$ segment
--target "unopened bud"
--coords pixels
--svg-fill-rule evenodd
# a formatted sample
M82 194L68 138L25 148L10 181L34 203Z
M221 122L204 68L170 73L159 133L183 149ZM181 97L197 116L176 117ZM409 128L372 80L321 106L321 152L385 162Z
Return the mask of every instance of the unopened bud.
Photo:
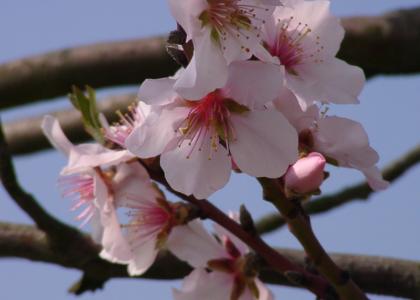
M322 183L324 179L324 169L326 162L326 160L322 154L316 152L312 152L307 156L298 160L296 163L289 168L284 177L284 181L286 189L294 193L301 194L306 194L317 190Z

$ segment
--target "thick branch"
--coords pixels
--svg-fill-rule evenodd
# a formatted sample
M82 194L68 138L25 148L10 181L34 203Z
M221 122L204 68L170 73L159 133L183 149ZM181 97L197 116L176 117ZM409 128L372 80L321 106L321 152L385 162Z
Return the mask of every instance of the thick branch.
M320 197L304 204L303 206L306 212L311 215L325 212L342 205L355 200L366 200L375 192L367 185L369 184L363 182L344 189L338 192ZM391 182L399 178L407 171L411 168L420 163L420 145L419 145L384 168L382 174L385 179ZM285 222L283 218L277 214L269 214L258 221L256 225L257 229L260 234L267 233L277 229L285 224Z
M31 226L23 225L0 223L0 258L7 258L14 257L55 264L68 268L78 269L95 279L126 278L128 275L124 266L110 263L96 257L86 262L83 253L69 257L64 250L58 252L51 248L43 232ZM370 293L391 295L413 299L418 299L420 283L420 262L411 261L380 257L338 254L330 255L341 268L349 271L355 281L366 291ZM141 278L162 279L170 279L183 278L191 269L185 263L181 262L165 251L160 256L152 268ZM277 250L292 261L302 266L305 266L305 254L301 251L282 249ZM262 274L263 281L284 285L292 285L284 278L264 267ZM86 237L86 243L91 245L90 238Z
M141 40L101 44L59 51L15 61L0 66L0 108L4 108L63 95L69 92L71 85L76 84L82 86L88 84L95 88L121 85L138 84L144 79L149 77L153 78L170 75L175 71L176 65L165 52L163 37L157 37ZM343 18L343 24L347 33L339 57L351 63L361 66L368 76L383 74L400 74L415 73L420 71L420 8L397 11L382 16L372 17L361 17Z
M1 101L0 108L5 108L64 95L70 92L72 85L82 86L89 85L95 88L101 87L125 85L138 85L146 78L162 77L172 73L176 70L176 63L165 53L165 39L161 37L145 39L121 42L105 43L64 50L59 51L15 61L0 66L0 97Z
M344 40L338 56L348 62L362 67L368 77L383 74L389 75L418 73L420 70L420 58L418 54L420 51L420 7L417 8L393 11L382 16L372 17L358 17L344 18L342 23L346 30L346 36Z

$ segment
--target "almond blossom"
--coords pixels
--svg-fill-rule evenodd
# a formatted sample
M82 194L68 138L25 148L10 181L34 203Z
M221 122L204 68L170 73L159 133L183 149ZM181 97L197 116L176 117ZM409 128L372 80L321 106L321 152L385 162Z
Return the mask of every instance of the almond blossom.
M163 195L151 181L149 175L142 165L136 162L128 164L123 164L117 167L116 174L113 179L113 186L115 203L116 207L120 209L125 208L129 220L127 223L120 220L115 220L119 226L112 226L116 231L113 236L123 236L122 240L118 241L118 247L114 248L104 248L100 254L101 257L113 262L128 264L128 273L132 276L141 275L152 265L156 258L158 253L166 244L166 240L174 226L182 225L187 214L180 214L181 207L180 204L172 204L165 200ZM114 237L110 235L110 240Z
M194 53L186 70L179 78L174 87L176 91L187 98L196 99L224 85L227 79L228 73L227 66L232 62L238 60L246 60L250 58L261 43L261 26L273 11L275 6L280 5L280 0L169 0L170 9L177 22L181 25L187 35L187 41L191 40L194 46Z
M326 161L323 155L316 152L312 152L307 155L301 158L294 164L290 167L284 176L284 184L287 190L293 193L300 194L305 194L310 193L315 191L319 188L322 183L324 179L324 169Z
M168 242L171 250L176 256L182 260L186 261L195 268L190 275L185 278L181 290L175 289L173 293L175 300L193 300L197 299L210 300L216 299L221 300L270 300L274 298L269 290L258 278L256 272L250 272L249 264L248 247L235 236L222 227L215 225L215 229L218 240L207 232L200 221L193 221L187 226L175 228Z
M73 145L67 138L63 132L57 120L51 116L45 116L42 123L42 130L53 146L68 157L68 162L67 166L63 168L60 174L59 183L63 190L63 196L71 196L75 197L75 203L72 208L74 211L83 207L82 211L76 219L83 220L82 225L90 221L93 229L93 237L96 241L100 242L103 236L103 227L100 214L99 205L104 206L109 197L98 197L98 195L107 195L107 191L106 174L97 171L98 166L107 167L117 165L134 157L127 151L115 151L107 149L98 144L89 144Z
M365 80L363 72L360 68L350 65L335 57L339 49L344 36L344 30L338 18L330 14L330 2L323 0L308 1L304 0L288 0L285 7L276 8L271 18L267 20L263 27L263 44L267 51L259 51L256 55L262 60L280 64L286 68L286 86L295 94L300 105L305 108L317 101L343 104L352 103L358 103L358 97L364 85Z
M103 128L104 136L107 140L112 142L122 148L126 147L125 146L125 141L134 128L142 125L146 117L150 111L150 107L146 104L140 101L136 106L130 105L126 114L121 114L118 110L117 114L120 116L120 121L110 126L105 117L101 113L100 117L100 121Z
M151 122L147 118L144 125L133 130L126 143L127 148L134 154L142 158L147 158L161 155L160 160L166 179L172 188L187 195L192 194L198 198L206 198L226 184L230 176L232 161L244 172L257 177L277 178L283 175L289 165L297 159L297 135L295 130L279 112L272 108L265 108L265 104L271 102L282 91L282 86L276 83L282 81L282 73L275 65L254 61L233 62L229 68L229 76L225 86L197 99L184 99L174 89L175 79L171 78L145 81L139 92L139 98L146 103L152 105Z
M151 181L149 175L142 165L133 160L133 156L127 150L115 151L107 149L97 144L84 144L75 146L67 139L61 129L57 120L50 116L45 116L42 125L43 131L53 145L69 157L69 164L61 171L62 178L60 182L66 185L64 195L75 195L79 197L73 209L86 206L77 219L84 219L84 223L91 222L94 240L102 245L101 257L113 262L127 264L129 273L135 275L143 274L154 261L159 250L171 228L172 224L175 224L171 211L160 193ZM127 233L122 231L119 218L117 212L117 208L122 206L131 208L131 223L125 226Z
M313 105L304 110L298 105L295 96L290 93L284 93L275 103L276 106L296 129L299 134L300 142L300 149L305 152L316 151L321 153L332 162L338 166L352 168L360 170L365 176L370 187L374 190L381 190L386 188L389 184L387 181L383 180L380 172L376 165L379 159L377 152L370 146L368 137L366 132L361 124L355 121L345 118L334 116L328 116L324 113L321 113L317 105Z

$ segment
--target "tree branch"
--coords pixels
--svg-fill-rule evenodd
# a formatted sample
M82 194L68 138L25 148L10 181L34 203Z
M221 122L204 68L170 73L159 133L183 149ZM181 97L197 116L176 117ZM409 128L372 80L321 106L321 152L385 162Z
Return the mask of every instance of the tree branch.
M303 247L310 260L314 265L317 271L322 274L335 289L341 300L369 300L364 293L354 282L348 274L338 267L325 250L315 235L312 228L309 216L303 210L300 203L300 199L292 199L287 197L283 192L283 188L278 179L258 178L259 181L263 188L264 195L264 199L273 204L273 205L283 217L287 223L289 230L293 234Z
M335 292L330 285L325 279L304 269L292 263L278 252L271 247L257 235L247 232L236 222L230 218L223 212L206 199L199 200L192 196L187 196L171 188L166 179L159 163L159 158L151 160L143 161L139 160L147 170L151 178L165 186L170 192L184 200L194 205L200 210L203 217L209 219L223 227L229 231L252 249L274 270L281 274L286 274L288 271L299 275L302 280L300 280L300 285L311 291L317 296L322 299L329 298L328 296L335 296ZM336 299L335 297L330 299Z
M368 17L352 17L343 19L342 23L347 32L338 56L351 64L357 65L363 68L367 77L384 74L389 75L418 73L420 70L420 58L418 54L420 51L420 7L415 8L393 11L382 16Z
M357 200L367 200L374 192L365 181L346 188L338 192L328 195L322 196L303 204L304 210L310 215L322 213L352 201ZM407 171L419 163L420 163L420 144L400 158L393 162L383 169L382 173L384 178L389 181L392 182L398 179ZM284 218L277 214L269 214L259 220L256 224L257 231L261 234L268 233L279 228L285 224Z
M160 37L146 39L100 44L59 51L15 61L0 66L0 108L5 108L59 96L67 94L73 84L81 86L88 84L95 88L141 83L146 78L153 78L171 75L177 67L165 50L164 38ZM352 17L343 19L343 24L346 30L346 34L339 57L352 64L359 65L369 77L382 74L407 74L420 72L420 7L409 10L399 10L381 16L367 17Z
M32 226L2 223L0 221L0 258L20 258L40 262L44 262L80 270L95 280L101 280L115 278L129 278L125 266L110 263L97 257L92 258L86 262L83 252L69 257L65 249L56 252L50 245L44 232ZM331 256L342 269L349 271L353 279L366 291L370 293L390 295L415 299L420 295L420 262L381 257L340 254L332 254ZM190 272L191 268L167 252L163 252L149 271L140 278L159 279L176 279L184 277ZM287 279L275 272L271 271L268 267L264 267L261 276L265 282L291 286ZM286 249L276 249L291 261L305 267L305 254L301 251ZM88 290L92 290L92 286L85 286L85 290L79 289L79 293ZM85 236L85 244L92 245L89 237Z
M145 39L120 42L104 43L63 50L11 62L0 66L0 97L1 101L0 108L6 108L64 95L70 92L72 85L81 86L89 85L95 88L124 85L138 85L146 78L153 78L166 76L173 73L177 67L174 61L166 54L164 37L154 37Z

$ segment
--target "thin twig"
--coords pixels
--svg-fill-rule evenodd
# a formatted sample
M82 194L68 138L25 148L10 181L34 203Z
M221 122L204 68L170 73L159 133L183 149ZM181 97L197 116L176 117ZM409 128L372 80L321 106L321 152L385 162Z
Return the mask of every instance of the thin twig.
M341 300L367 300L366 296L354 282L349 275L338 267L324 249L316 237L311 227L309 216L305 214L300 205L300 202L289 199L283 194L282 189L277 179L259 178L259 181L264 189L264 199L272 203L287 222L289 229L302 245L306 253L315 266L317 270L321 274L330 282L337 292Z
M303 279L301 283L306 288L322 299L335 294L334 290L331 287L322 277L311 273L304 269L292 263L286 258L276 251L266 243L257 235L253 235L245 231L240 225L230 218L223 212L207 200L199 200L192 196L187 196L171 188L165 178L162 169L160 168L158 158L151 161L140 161L147 169L152 179L162 184L172 193L184 200L197 206L201 211L204 217L211 220L225 228L240 239L265 260L268 265L282 274L289 271L299 274Z
M349 202L356 200L366 200L375 192L364 182L362 182L329 195L322 196L303 204L304 210L310 215L326 212ZM420 162L420 145L419 145L385 167L382 172L384 178L392 183L399 178L409 170ZM270 214L263 217L256 223L257 230L261 234L269 233L285 225L284 218L278 214Z

